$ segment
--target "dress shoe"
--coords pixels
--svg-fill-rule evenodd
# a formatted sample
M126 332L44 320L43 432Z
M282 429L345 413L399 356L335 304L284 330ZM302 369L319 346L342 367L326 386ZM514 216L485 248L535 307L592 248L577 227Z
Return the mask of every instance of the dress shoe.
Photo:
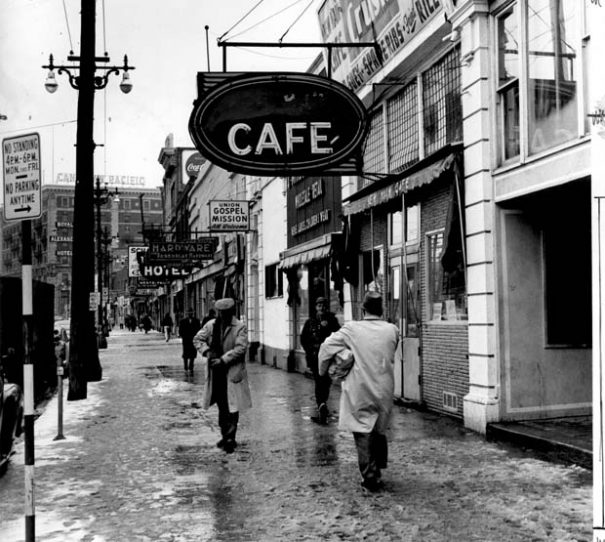
M217 447L222 449L223 447L224 449L225 441L224 439L220 439L216 444Z
M233 453L237 445L235 441L231 439L227 440L226 439L223 446L223 450L228 454Z
M328 420L329 411L327 406L326 403L321 403L318 408L319 416L319 423L323 424L327 424Z

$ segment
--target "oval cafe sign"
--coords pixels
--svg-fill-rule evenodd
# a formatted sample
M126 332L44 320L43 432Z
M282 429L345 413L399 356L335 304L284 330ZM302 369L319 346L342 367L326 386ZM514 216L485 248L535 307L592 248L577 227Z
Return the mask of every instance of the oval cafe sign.
M344 162L355 155L364 139L368 127L366 111L361 101L342 84L316 75L297 73L251 73L243 76L234 76L212 88L195 102L189 123L189 130L196 147L205 158L227 170L247 174L266 176L281 175L285 176L314 174Z

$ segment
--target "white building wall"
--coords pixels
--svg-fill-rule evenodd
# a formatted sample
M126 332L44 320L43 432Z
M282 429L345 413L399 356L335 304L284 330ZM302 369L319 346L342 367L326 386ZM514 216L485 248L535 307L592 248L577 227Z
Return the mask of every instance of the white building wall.
M280 263L280 253L286 249L287 243L287 227L286 202L283 179L279 178L273 178L262 188L262 204L261 218L259 222L259 260L258 264L259 274L259 297L263 300L260 311L263 322L263 328L261 332L261 340L263 347L277 350L284 356L284 360L276 360L281 367L284 362L289 348L288 339L288 326L287 283L284 275L284 291L283 296L269 299L265 298L265 266ZM272 363L273 359L266 359L266 363Z

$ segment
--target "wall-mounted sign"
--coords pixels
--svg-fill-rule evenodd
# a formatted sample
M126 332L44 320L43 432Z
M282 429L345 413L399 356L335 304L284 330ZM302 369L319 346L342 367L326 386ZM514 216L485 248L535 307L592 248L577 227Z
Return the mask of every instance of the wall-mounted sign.
M378 54L374 48L363 47L335 48L332 53L332 78L343 83L352 90L357 90L375 74L392 57L406 46L410 40L422 30L434 16L443 9L443 0L383 0L379 2L368 2L364 0L325 0L317 13L324 43L345 42L377 42L381 51ZM446 1L446 9L451 13L456 2Z
M7 221L17 221L41 217L41 187L40 166L41 162L40 147L40 137L38 133L33 133L4 139L2 143L4 191L4 216Z
M170 242L150 242L149 249L145 258L145 263L153 265L170 264L182 264L202 260L213 259L218 243L218 237L204 237L192 241Z
M209 202L209 211L210 215L209 228L212 231L249 231L249 201L239 200L214 200Z
M246 75L233 77L215 86L196 101L189 122L190 135L202 155L212 162L227 170L247 174L267 176L280 175L284 176L313 174L346 161L356 153L364 139L368 127L366 111L360 100L344 86L326 78L310 74L296 73L250 73Z
M101 185L107 183L108 186L137 187L144 187L146 183L144 176L120 175L113 175L95 174L95 179L99 178ZM56 178L56 183L58 184L75 185L76 179L76 175L72 173L57 173Z
M139 266L139 259L138 254L147 252L149 246L133 245L128 246L128 277L137 277L141 276L141 272Z
M197 150L183 150L181 156L182 168L182 177L183 183L187 183L190 178L196 178L206 160Z
M142 263L140 266L140 277L137 277L140 285L143 278L147 283L165 282L166 281L186 278L193 271L194 267L191 270L176 266L162 265L154 265Z

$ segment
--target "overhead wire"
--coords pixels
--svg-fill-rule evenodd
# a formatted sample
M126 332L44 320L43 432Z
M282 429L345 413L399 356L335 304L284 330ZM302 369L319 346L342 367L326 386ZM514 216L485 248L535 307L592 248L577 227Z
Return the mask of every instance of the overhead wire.
M251 26L229 37L232 39L256 27L270 19L280 14L294 6L306 0L297 0L292 3L269 16L265 18Z
M310 8L314 1L315 0L310 0L309 3L300 14L288 28L284 33L279 39L280 44L284 38L287 34L292 28L302 17L306 11Z
M233 25L224 33L218 38L218 41L222 41L225 36L239 24L249 16L260 4L264 2L264 0L259 0L252 8Z
M63 7L65 19L70 47L70 51L73 51L73 45L71 33L68 18L65 0L62 0Z

